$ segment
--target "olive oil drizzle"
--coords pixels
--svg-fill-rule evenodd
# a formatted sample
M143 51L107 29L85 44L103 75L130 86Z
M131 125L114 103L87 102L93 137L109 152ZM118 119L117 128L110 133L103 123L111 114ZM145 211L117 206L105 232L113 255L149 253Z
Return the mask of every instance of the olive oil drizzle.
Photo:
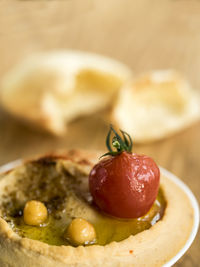
M97 219L91 222L95 228L97 235L97 239L96 244L100 245L104 245L108 244L113 241L121 241L127 238L131 235L136 235L136 234L148 229L161 219L162 219L166 205L162 190L160 190L157 198L153 206L150 210L145 216L135 219L121 219L113 218L99 212L100 213ZM63 238L64 232L70 223L73 218L68 215L65 221L63 221L50 214L47 222L43 224L39 227L26 225L23 220L23 216L9 217L7 221L15 232L22 237L26 237L32 239L41 241L50 245L72 245L69 241ZM90 208L95 209L93 206ZM83 219L87 219L86 217Z

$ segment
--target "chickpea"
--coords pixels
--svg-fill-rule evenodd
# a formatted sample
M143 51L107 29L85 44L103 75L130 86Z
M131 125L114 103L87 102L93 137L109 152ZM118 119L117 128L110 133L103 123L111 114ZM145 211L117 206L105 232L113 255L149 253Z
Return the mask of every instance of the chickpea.
M93 225L86 220L81 218L80 218L73 219L64 235L65 238L69 240L72 244L76 245L80 245L89 244L95 242L96 238L96 233L94 228Z
M42 223L44 223L48 216L48 212L47 209L43 203L39 201L32 200L27 202L24 208L23 215L24 221L27 225L38 226Z

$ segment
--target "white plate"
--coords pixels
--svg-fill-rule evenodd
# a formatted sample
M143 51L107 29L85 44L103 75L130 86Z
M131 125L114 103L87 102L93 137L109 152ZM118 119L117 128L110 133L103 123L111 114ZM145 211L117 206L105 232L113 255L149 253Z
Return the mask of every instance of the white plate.
M185 253L189 248L194 240L198 230L199 224L199 208L198 203L193 193L192 192L185 183L183 183L180 179L170 172L165 169L161 167L160 166L161 173L166 176L166 177L172 181L182 189L188 197L189 198L194 211L194 220L193 227L191 231L190 235L183 248L170 260L165 264L164 263L163 267L169 267L175 264Z
M175 256L165 264L164 263L163 267L169 267L176 263L185 253L189 248L194 240L198 230L199 224L199 208L198 203L193 193L192 192L185 183L184 183L172 173L161 167L160 166L161 173L176 184L177 185L183 190L190 200L192 206L194 211L194 223L190 235L183 248L178 252L176 256ZM4 165L0 167L0 173L11 170L12 169L22 164L22 160L18 160L14 161Z

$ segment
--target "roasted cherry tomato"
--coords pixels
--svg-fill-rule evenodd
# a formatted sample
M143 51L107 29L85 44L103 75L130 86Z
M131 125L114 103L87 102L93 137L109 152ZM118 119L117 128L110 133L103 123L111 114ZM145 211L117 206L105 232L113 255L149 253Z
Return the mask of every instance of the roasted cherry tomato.
M150 157L142 155L138 155L131 152L132 148L132 141L129 135L123 131L121 131L123 139L120 136L111 126L107 139L107 145L109 150L110 151L103 156L107 156L92 168L89 177L89 188L94 202L101 210L110 215L121 218L137 218L146 214L153 204L156 199L159 190L160 172L158 167L154 161ZM111 131L115 134L112 141L112 146L116 148L117 152L112 150L110 144Z

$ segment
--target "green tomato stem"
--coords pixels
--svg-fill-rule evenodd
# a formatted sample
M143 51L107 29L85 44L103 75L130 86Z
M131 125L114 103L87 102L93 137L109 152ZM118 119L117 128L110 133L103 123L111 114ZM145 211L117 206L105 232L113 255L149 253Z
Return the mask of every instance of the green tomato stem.
M106 140L106 145L108 149L109 152L108 152L100 157L110 155L115 156L125 151L131 153L132 151L132 147L133 143L131 138L129 134L124 131L120 130L122 137L117 132L113 127L111 124L110 127ZM112 143L111 140L111 136L112 132L114 135L112 138ZM112 149L114 148L115 150Z

